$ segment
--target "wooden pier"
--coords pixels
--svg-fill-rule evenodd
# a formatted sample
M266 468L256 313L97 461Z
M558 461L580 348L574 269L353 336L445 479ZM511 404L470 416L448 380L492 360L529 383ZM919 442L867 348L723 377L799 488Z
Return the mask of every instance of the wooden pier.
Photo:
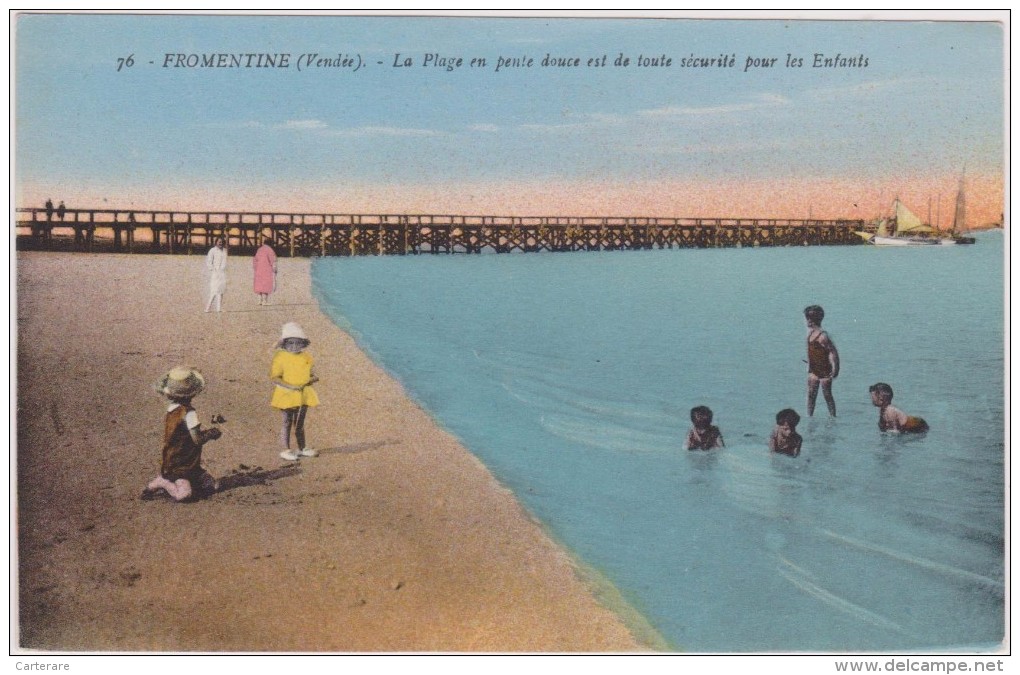
M332 256L633 250L640 249L795 246L818 245L856 245L863 242L854 232L865 228L862 220L811 220L748 218L582 217L547 216L523 217L444 215L390 215L245 212L189 212L97 209L64 209L59 213L42 208L16 208L16 226L18 249L100 251L183 254L203 253L221 236L227 240L229 249L241 252L254 251L264 239L271 238L278 254L294 257Z

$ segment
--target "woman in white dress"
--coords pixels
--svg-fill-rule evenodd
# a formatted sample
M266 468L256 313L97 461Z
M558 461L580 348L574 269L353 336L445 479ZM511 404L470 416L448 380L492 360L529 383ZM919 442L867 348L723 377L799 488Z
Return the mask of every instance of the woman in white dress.
M204 312L210 312L215 300L216 312L222 312L221 306L222 296L226 289L226 278L227 256L224 238L220 237L216 241L214 247L207 253L206 265L210 275L209 298Z

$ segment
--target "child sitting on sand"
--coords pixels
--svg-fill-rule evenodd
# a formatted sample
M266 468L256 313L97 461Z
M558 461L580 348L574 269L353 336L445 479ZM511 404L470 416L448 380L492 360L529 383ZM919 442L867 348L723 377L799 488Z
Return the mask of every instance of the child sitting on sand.
M708 450L719 447L725 447L719 428L711 424L713 417L712 411L707 406L698 406L690 410L692 427L689 431L683 446L687 450Z
M922 418L910 416L891 405L893 394L891 386L885 383L879 382L869 388L873 405L880 408L878 426L881 431L887 431L909 433L922 433L929 430L928 424Z
M279 456L289 461L295 461L302 457L314 457L318 455L317 451L306 446L304 424L308 408L320 404L317 395L310 385L319 380L312 372L313 359L305 350L311 344L302 329L297 323L289 322L284 324L271 367L271 380L275 385L270 405L282 411L281 443L284 449ZM293 427L297 450L290 449L290 436Z
M175 367L156 383L156 390L172 402L165 417L161 470L142 492L141 499L148 500L167 495L178 502L212 493L218 489L217 481L201 466L201 450L206 442L220 438L222 432L217 428L202 431L197 413L191 405L192 398L200 393L205 387L205 381L200 372L192 368Z
M800 416L793 409L785 409L776 414L776 425L769 439L769 447L771 452L796 457L800 454L802 443L802 438L796 431L796 427L800 420Z

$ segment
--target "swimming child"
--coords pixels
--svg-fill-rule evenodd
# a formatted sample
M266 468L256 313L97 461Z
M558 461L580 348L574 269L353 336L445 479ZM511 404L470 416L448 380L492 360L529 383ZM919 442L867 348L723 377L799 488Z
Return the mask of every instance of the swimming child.
M279 456L289 461L295 461L302 457L315 457L320 453L306 446L304 424L308 408L320 404L317 396L311 385L319 380L312 372L313 360L306 350L310 343L302 329L297 323L289 322L282 327L282 333L272 362L270 377L275 386L270 405L282 411L281 443L284 449ZM290 448L291 428L298 446L295 451Z
M880 408L878 426L881 431L887 431L909 433L922 433L929 430L928 424L922 418L910 416L891 405L893 394L891 386L885 383L879 382L868 388L874 405Z
M818 389L821 388L831 416L836 416L836 406L831 390L833 380L839 375L840 365L838 351L828 334L820 328L825 312L819 305L811 305L804 309L808 332L807 339L808 371L807 394L807 408L809 416L813 416Z
M713 417L712 411L707 406L698 406L691 409L690 414L692 425L685 440L683 447L688 450L708 450L719 447L725 447L719 428L711 424Z
M197 413L190 403L205 387L205 381L200 372L193 368L177 367L170 371L157 382L156 390L171 402L165 418L161 468L159 473L142 492L141 499L150 500L163 495L168 495L178 502L212 493L218 489L218 484L201 465L201 452L205 443L220 438L222 432L216 427L202 431Z
M769 439L769 447L771 452L796 457L800 454L802 443L802 438L796 431L796 427L800 420L800 416L793 409L785 409L776 414L776 425Z

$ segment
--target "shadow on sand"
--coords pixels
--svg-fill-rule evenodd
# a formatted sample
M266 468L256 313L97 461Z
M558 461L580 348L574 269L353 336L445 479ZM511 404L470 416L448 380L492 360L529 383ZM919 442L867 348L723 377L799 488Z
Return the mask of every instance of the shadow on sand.
M269 485L271 481L296 475L302 472L296 464L272 469L265 469L258 467L230 474L219 479L219 493L242 487L261 485L262 486ZM241 465L242 469L246 469L245 465Z
M319 451L321 455L330 454L343 454L352 455L379 449L391 445L399 445L402 441L391 439L376 441L358 443L322 449Z
M211 311L204 313L213 314L253 313L257 313L279 309L283 310L294 307L304 307L315 306L316 303L298 303L272 303L268 305L240 308L234 308L224 309L220 312Z
M194 502L238 488L256 486L268 486L273 481L298 475L302 472L299 464L295 463L272 469L265 469L259 466L252 468L244 464L218 480L218 488L213 492L197 492L183 502ZM401 444L399 440L388 439L379 441L366 442L328 448L320 450L320 455L337 454L351 455L375 450L388 446ZM153 491L143 491L142 499L146 501L156 499L173 501L163 489Z

